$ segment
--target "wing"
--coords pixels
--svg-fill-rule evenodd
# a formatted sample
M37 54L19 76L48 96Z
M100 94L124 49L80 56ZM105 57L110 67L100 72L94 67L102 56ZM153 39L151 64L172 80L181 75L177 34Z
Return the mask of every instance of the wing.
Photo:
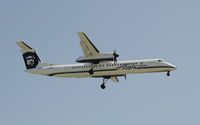
M78 32L78 34L81 40L80 43L81 49L82 47L83 52L86 57L94 56L99 54L99 50L95 47L85 34L82 32Z
M114 82L119 82L119 81L117 77L118 76L112 76L110 79Z

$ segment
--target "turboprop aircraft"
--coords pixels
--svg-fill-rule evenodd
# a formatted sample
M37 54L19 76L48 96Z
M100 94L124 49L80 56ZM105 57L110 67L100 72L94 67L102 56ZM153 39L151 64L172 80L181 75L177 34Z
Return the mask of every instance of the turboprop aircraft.
M115 50L113 53L102 53L97 49L83 32L78 32L78 36L80 37L80 45L83 51L84 56L81 56L75 61L81 64L66 64L62 65L58 64L46 63L42 62L36 52L36 49L32 48L23 42L21 41L16 42L17 44L21 49L26 68L26 72L30 73L37 74L54 77L65 77L86 78L90 77L95 78L103 78L103 82L100 87L103 89L105 89L107 80L111 79L114 83L119 81L117 77L124 76L126 80L126 75L129 74L141 73L162 72L167 72L167 76L170 76L170 71L176 70L176 66L173 65L167 62L162 59L153 59L137 60L121 61L117 61L117 57L119 57Z

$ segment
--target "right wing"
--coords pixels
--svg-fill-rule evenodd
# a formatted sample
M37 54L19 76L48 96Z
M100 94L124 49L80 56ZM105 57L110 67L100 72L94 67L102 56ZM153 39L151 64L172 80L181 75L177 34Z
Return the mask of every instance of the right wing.
M114 82L119 82L118 78L116 77L118 76L111 76L111 78L110 79Z
M95 47L85 34L82 32L78 32L78 34L81 40L80 43L82 49L85 56L87 57L94 56L99 54L99 50Z

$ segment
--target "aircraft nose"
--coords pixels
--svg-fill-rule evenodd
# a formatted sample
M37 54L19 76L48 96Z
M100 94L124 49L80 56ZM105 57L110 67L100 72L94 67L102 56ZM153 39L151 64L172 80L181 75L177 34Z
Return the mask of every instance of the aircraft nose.
M171 64L168 64L170 67L171 68L174 70L178 69L177 68L177 67Z
M167 62L166 63L170 69L175 70L177 69L177 67Z
M175 70L178 68L176 66L172 66L174 69Z

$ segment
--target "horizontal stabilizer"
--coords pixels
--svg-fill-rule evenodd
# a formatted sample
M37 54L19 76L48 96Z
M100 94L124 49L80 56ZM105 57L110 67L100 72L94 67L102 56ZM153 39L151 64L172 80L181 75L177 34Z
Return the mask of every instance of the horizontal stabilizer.
M23 50L24 52L29 51L34 49L32 48L26 44L22 41L19 41L15 43L22 49L20 50Z

